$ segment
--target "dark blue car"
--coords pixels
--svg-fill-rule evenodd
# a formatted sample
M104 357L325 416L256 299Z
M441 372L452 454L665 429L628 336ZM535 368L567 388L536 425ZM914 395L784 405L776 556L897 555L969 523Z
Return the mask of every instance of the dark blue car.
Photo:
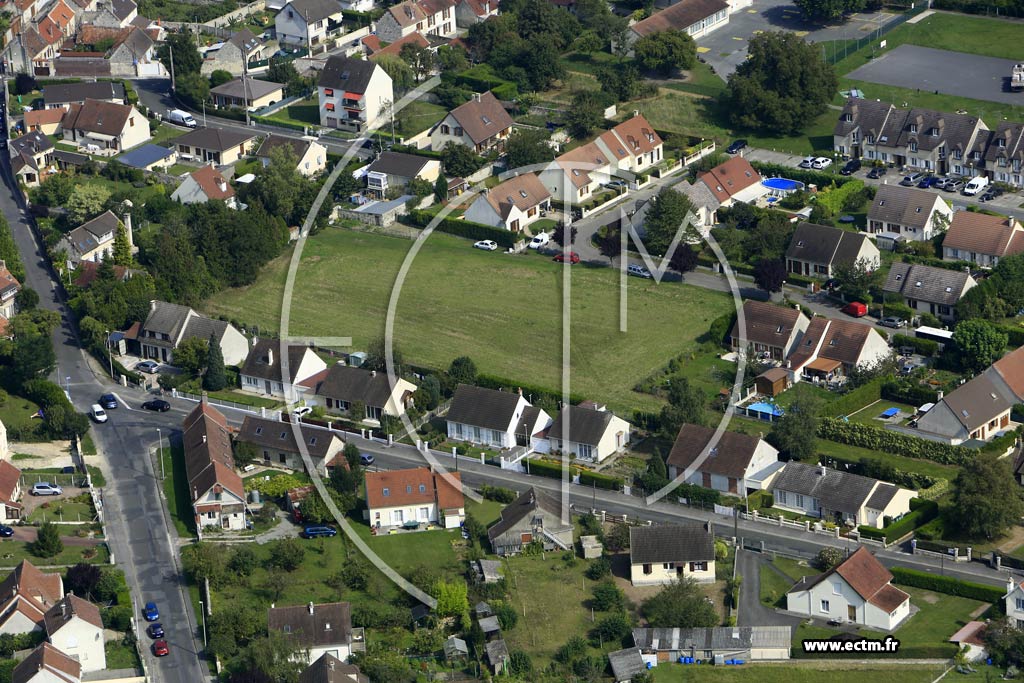
M337 530L329 526L323 525L318 525L305 527L301 533L302 537L308 539L322 537L332 537L337 534Z
M923 179L918 183L917 187L923 189L927 189L933 186L938 182L938 178L934 176L928 176Z
M102 408L109 410L118 408L118 403L116 397L112 393L108 393L101 396L99 402Z
M155 602L147 602L144 607L143 612L144 619L148 622L154 622L158 621L160 617L158 609Z
M156 639L162 638L166 635L163 627L161 623L154 623L149 626L148 631L151 638Z

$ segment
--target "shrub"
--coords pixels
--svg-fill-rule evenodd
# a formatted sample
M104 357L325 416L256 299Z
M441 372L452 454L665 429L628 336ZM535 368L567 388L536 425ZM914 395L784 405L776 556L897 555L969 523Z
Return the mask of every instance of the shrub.
M131 627L131 620L133 612L131 605L118 605L102 610L101 615L104 628L116 631L128 631Z
M508 488L484 485L480 489L480 493L483 498L504 504L508 504L513 502L518 497L516 492Z
M510 231L486 225L453 218L449 216L441 220L434 229L438 231L474 240L492 240L502 247L512 247L517 239L516 235ZM420 210L414 210L409 212L406 218L407 223L416 227L425 228L435 217L434 213Z
M834 415L847 415L879 399L882 385L882 378L876 378L830 402L827 409Z
M920 500L917 507L897 521L884 528L886 542L891 542L899 539L935 518L938 514L938 503L928 500Z
M601 557L594 560L586 569L584 574L588 579L596 581L610 575L612 569L610 560L605 557Z
M938 352L939 344L935 341L902 334L895 334L892 338L892 344L894 348L905 347L912 347L916 353L928 357L935 356Z
M873 527L861 525L862 526L858 526L858 531L862 537L881 541L885 540L886 536L884 530Z
M891 571L894 577L894 582L898 584L981 601L988 603L996 603L1001 602L1006 589L976 583L958 580L952 577L941 575L900 567L892 567Z
M538 402L548 401L557 406L563 399L561 391L536 385L528 385L511 379L485 374L477 374L476 385L485 388L512 391L522 390L535 406ZM569 402L574 405L583 401L584 397L578 394L569 394Z
M920 406L929 403L936 403L938 399L936 390L914 383L889 380L882 385L881 398L892 401Z
M975 451L959 446L930 441L868 425L847 422L834 418L821 418L818 437L836 442L907 457L929 460L943 464L956 465L963 465L975 456Z

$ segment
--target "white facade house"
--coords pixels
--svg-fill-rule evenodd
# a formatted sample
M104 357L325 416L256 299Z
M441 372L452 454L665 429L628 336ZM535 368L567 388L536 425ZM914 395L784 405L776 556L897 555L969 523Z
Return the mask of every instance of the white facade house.
M785 369L792 383L803 380L830 385L849 375L856 368L871 368L890 357L893 352L884 336L875 327L848 320L827 318L816 316L810 322L798 343L788 357Z
M150 139L149 121L133 106L89 99L83 105L71 104L61 123L63 140L77 143L80 148L98 154L114 155L146 142Z
M458 472L438 473L425 468L366 472L365 485L370 525L378 529L399 528L409 524L416 525L437 524L445 528L458 528L465 519L465 505L461 485L461 476Z
M112 212L108 210L66 234L61 240L58 248L63 250L67 257L67 266L71 270L83 261L99 262L113 255L116 234L123 226L131 250L135 253L131 215L126 213L123 222Z
M1019 629L1024 629L1024 582L1010 578L1008 582L1008 591L1004 598L1004 605L1006 614L1012 625Z
M930 240L948 227L953 216L953 209L940 195L918 188L892 184L879 185L867 215L869 232L894 239L903 239L913 241L921 241Z
M82 666L76 659L62 652L48 642L43 642L15 667L9 679L14 683L81 683Z
M249 353L249 341L243 334L227 322L210 318L197 313L189 307L154 300L145 322L133 325L125 335L127 339L138 344L142 358L155 359L163 363L173 363L173 350L185 339L197 337L207 341L212 337L220 346L225 365L237 365L243 362Z
M30 633L44 629L44 617L47 611L63 598L63 582L60 574L45 574L28 561L23 559L15 568L0 584L0 634L17 635Z
M309 665L327 654L345 663L353 652L366 650L363 629L352 627L350 603L344 602L315 604L311 602L306 605L286 606L282 607L272 606L268 611L268 630L281 636L292 644L296 651L295 659Z
M550 194L534 173L524 173L499 184L477 197L464 213L465 220L501 228L514 232L520 232L541 218L550 205Z
M466 442L499 449L509 449L517 446L517 428L526 410L532 406L520 393L506 392L463 384L458 386L452 400L447 417L447 435L450 440Z
M589 401L576 406L564 406L548 429L548 439L551 452L558 453L586 462L600 463L610 456L625 449L630 440L631 424L604 408Z
M863 545L834 569L815 578L804 577L787 594L787 610L819 620L847 622L892 632L910 615L910 595L891 585L893 575Z
M708 447L715 433L714 429L691 424L683 424L666 461L669 477L672 481L687 472L686 483L716 490L726 494L744 497L751 492L765 488L781 467L778 458L778 451L763 439L734 432L725 431L713 447ZM698 459L706 453L705 459L698 465Z
M299 394L310 391L307 387L303 387L299 383L327 369L327 364L309 346L287 345L287 367L288 376L284 377L284 360L281 356L281 341L274 339L254 339L253 345L240 370L240 383L243 391L261 395L285 398L289 401L297 400Z
M182 437L185 462L185 471L195 516L197 528L214 527L227 531L239 531L245 529L247 508L246 497L243 481L235 469L230 430L224 415L208 404L205 392L201 401L183 422Z
M103 622L97 606L70 593L51 608L44 617L45 626L49 642L60 651L77 659L81 665L83 674L106 669L106 660Z
M0 523L10 523L18 521L23 517L23 506L19 501L22 495L21 478L21 471L9 462L5 460L0 460ZM3 428L3 437L6 442L6 430Z
M304 388L311 390L312 395L307 396L307 403L322 405L331 411L349 414L351 419L372 424L380 421L383 416L401 417L413 403L413 395L418 387L404 378L396 377L393 388L387 373L344 365L340 362L297 383L300 391ZM364 405L364 412L361 416L351 414L352 408L358 404Z
M384 70L373 62L335 55L329 58L318 79L318 99L321 126L361 133L380 125L394 102L392 80Z
M449 143L460 144L474 150L478 154L482 154L493 148L502 148L512 131L513 120L499 100L488 90L482 94L475 93L469 101L450 111L431 131L431 150L440 151Z
M393 43L413 33L419 32L425 36L432 36L439 39L455 37L457 30L455 12L455 2L451 0L406 0L390 7L376 23L377 35L384 41Z
M665 585L688 578L700 583L714 583L715 576L714 534L705 525L689 524L657 524L655 525L630 527L630 579L633 586L656 585Z
M342 6L334 0L290 0L275 17L276 35L280 43L308 47L319 45L330 33L340 29L342 18Z
M322 474L326 474L328 466L341 466L348 469L347 461L343 457L339 457L345 445L335 432L323 430L301 430L288 423L265 417L247 414L235 437L235 443L249 444L255 452L255 458L265 466L291 469L300 472L307 470L303 457L303 452L310 458L316 470Z
M915 491L904 489L883 481L817 465L812 465L790 461L775 477L771 484L775 507L841 524L882 528L886 517L895 518L910 513L910 501L917 496Z
M296 158L296 170L302 175L308 177L314 176L325 170L327 161L327 149L313 138L299 140L271 135L264 140L257 152L257 157L265 168L271 161L271 155L275 149L284 148L290 149Z

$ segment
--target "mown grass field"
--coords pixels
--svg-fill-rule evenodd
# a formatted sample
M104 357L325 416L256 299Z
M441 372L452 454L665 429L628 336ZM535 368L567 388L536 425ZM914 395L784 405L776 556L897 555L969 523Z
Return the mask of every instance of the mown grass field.
M936 665L868 665L852 663L808 663L795 664L762 664L741 667L683 666L675 664L662 664L654 670L654 679L656 683L706 682L711 683L818 683L825 680L831 683L860 683L871 680L883 680L889 683L930 683L943 673L947 667ZM958 675L956 681L964 678Z
M563 269L537 253L515 256L477 250L466 240L436 233L427 240L405 276L394 317L395 340L407 362L445 369L456 356L469 355L483 372L557 390L561 387ZM578 265L571 268L571 329L570 346L571 390L630 414L634 408L658 408L658 399L631 391L636 383L682 353L705 356L698 341L715 318L733 309L726 295L677 283L658 284L630 279L628 294L628 332L619 332L619 275L612 269ZM412 245L408 240L330 228L307 241L296 279L291 308L290 334L353 337L354 349L366 349L369 342L383 334L386 313L402 262ZM237 320L247 326L258 325L262 333L279 330L282 292L290 253L269 264L253 286L222 292L204 304L205 311Z

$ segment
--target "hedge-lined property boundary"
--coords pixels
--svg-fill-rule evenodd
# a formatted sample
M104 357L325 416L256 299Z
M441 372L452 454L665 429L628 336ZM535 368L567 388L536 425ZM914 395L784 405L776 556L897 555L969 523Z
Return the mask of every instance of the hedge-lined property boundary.
M580 478L580 484L586 486L590 485L607 490L620 490L623 485L623 479L585 470L570 464L569 470L573 475L578 474ZM563 467L560 463L542 460L529 460L528 469L529 473L550 478L561 479Z
M818 432L819 437L836 442L912 458L929 460L943 464L962 466L975 457L978 451L924 439L869 425L848 422L835 418L822 418Z
M1001 602L1005 592L1005 588L999 588L972 582L962 581L949 576L937 575L917 570L893 566L891 570L896 584L908 586L995 604Z

